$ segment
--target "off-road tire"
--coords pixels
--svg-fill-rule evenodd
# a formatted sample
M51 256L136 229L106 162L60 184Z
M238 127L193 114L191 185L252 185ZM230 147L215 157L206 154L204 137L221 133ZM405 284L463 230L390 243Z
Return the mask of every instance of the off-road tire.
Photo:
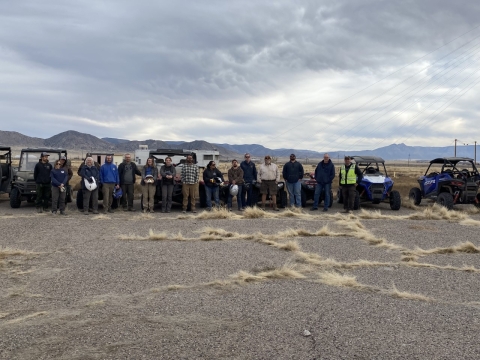
M78 210L83 210L83 190L79 190L77 191L76 200L76 205Z
M303 208L306 207L307 197L306 191L302 188L301 191L301 205Z
M11 208L19 208L21 204L21 195L19 189L15 187L14 186L11 190L10 195L10 204Z
M342 204L343 204L343 195L341 189L338 189L337 192L337 203Z
M480 208L480 194L479 192L476 196L476 202L474 202L474 205L478 208Z
M199 190L199 204L200 208L206 208L206 192L204 187L200 187Z
M281 191L278 197L280 202L280 204L279 204L281 208L286 208L288 205L287 192L283 190L284 191ZM303 199L302 201L302 207L303 205Z
M421 190L418 188L411 188L409 194L409 199L410 199L415 203L413 204L417 206L420 205L422 199Z
M358 191L356 189L355 192L355 198L353 208L353 210L359 210L360 208L360 195Z
M439 194L436 201L439 205L443 206L449 210L452 210L453 208L454 203L453 202L453 195L448 192L443 192Z
M395 190L393 190L392 192L391 190L389 201L390 199L390 204L391 210L395 210L396 211L400 209L401 205L401 197L399 192Z

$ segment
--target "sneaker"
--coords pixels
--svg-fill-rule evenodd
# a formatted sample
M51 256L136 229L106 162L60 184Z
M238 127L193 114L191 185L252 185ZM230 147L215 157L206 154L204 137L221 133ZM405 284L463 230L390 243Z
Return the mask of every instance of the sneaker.
M347 209L346 208L345 213L350 213L350 211L351 210Z
M183 210L182 213L185 214L186 214L186 210Z
M152 209L148 210L151 212L149 213L153 213L156 212Z
M316 207L313 207L309 210L311 211L315 211L319 209Z
M125 207L123 207L123 211L125 211L126 213L127 209L126 207Z
M170 213L171 213L171 210L168 210L165 212Z
M166 213L166 210L163 210L162 208L161 213Z
M37 213L43 213L43 210L40 208L38 208L36 209Z
M133 208L129 208L128 211L133 212L135 212L137 210ZM152 212L153 212L153 211L152 210Z
M93 214L98 214L100 213L96 210L93 210ZM87 214L88 214L88 213L87 212Z
M60 215L64 215L65 216L66 215L65 211L60 211Z
M198 212L194 209L193 208L192 213L196 213Z
M85 214L83 215L89 215L89 212L87 211L82 212Z
M147 213L147 209L145 207L142 211L142 213Z
M54 216L55 214L56 216L57 212L56 210L52 210L51 212Z
M239 208L238 211L244 211L244 208Z
M278 211L280 210L276 207L272 209L274 210L272 211Z
M115 212L111 209L108 209L107 212L109 213L113 213Z
M205 209L208 211L212 211L212 209L213 208L209 207Z
M324 208L323 211L326 212L328 211L328 208Z

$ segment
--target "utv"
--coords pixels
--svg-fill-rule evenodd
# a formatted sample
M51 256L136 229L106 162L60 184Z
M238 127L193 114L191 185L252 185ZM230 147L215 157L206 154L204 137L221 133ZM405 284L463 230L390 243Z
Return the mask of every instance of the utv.
M94 161L94 165L99 169L105 162L105 157L109 155L113 157L115 155L110 152L95 152L93 153L89 153L90 157L92 157ZM76 205L79 211L83 211L83 194L81 186L77 192L76 199ZM98 182L98 200L100 205L103 199L102 184ZM118 204L119 200L115 198L112 203L112 209L118 208ZM83 162L79 167L77 173L80 177L80 173L82 166L85 166ZM90 199L89 207L92 208L92 199Z
M174 179L174 187L172 197L172 202L182 204L183 200L181 173L181 169L186 162L187 155L192 155L196 165L197 161L195 152L180 150L182 149L158 149L149 151L149 157L153 158L160 174L160 169L165 163L164 159L168 157L172 158L172 164L176 169L176 175ZM154 198L154 204L160 203L162 200L162 182L157 180L156 190ZM205 199L205 191L203 182L200 173L199 180L199 187L200 205L202 208L202 195ZM141 197L141 209L144 210L143 199L143 194ZM190 210L191 206L190 201L187 209Z
M429 166L426 171L424 176L419 177L418 181L420 188L412 188L409 193L409 198L412 199L415 205L420 205L422 198L434 200L440 205L444 206L448 209L452 209L455 204L473 204L480 208L480 194L478 194L480 176L472 158L454 157L447 157L445 158L437 158L431 161Z
M11 187L11 183L13 175L12 162L12 155L10 147L0 147L0 194L5 193L10 193Z
M388 201L392 210L399 210L401 206L401 197L399 192L393 189L393 180L389 177L385 166L385 162L382 158L374 156L352 156L356 164L362 172L363 178L357 186L356 191L356 197L354 203L354 209L357 210L362 202L369 202L373 204L377 204ZM337 193L337 199L339 203L343 203L343 197L340 188Z
M309 179L303 179L301 183L301 203L302 207L306 207L306 203L310 200L314 200L314 196L315 190L317 183L315 179L315 173L313 172L309 174ZM333 203L333 192L330 188L330 199L328 207L332 207ZM325 192L321 192L319 200L319 206L325 199Z
M36 184L34 180L34 169L36 164L40 161L42 152L46 152L49 153L49 161L53 163L61 158L61 156L67 156L67 150L61 149L35 148L27 148L21 150L19 165L13 175L10 194L10 206L13 208L19 208L23 199L28 201L26 202L34 202L36 198ZM66 201L71 203L71 190L67 189Z

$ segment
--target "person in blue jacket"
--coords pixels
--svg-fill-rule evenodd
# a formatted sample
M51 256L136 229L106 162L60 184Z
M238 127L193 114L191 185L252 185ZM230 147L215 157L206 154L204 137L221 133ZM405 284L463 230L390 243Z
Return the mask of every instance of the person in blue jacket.
M328 207L330 203L330 199L331 185L333 180L335 176L335 168L333 163L329 157L329 153L325 153L323 161L319 162L315 170L315 179L317 183L316 186L314 196L314 203L311 211L318 210L318 206L321 193L325 191L324 202L324 207L323 211L328 211Z
M107 155L105 159L105 163L101 166L100 171L100 182L102 185L103 202L104 212L112 213L114 212L111 208L113 200L113 192L115 188L118 189L120 183L118 170L117 166L113 162L113 155Z
M50 175L51 181L52 203L52 214L56 214L59 209L61 215L66 215L65 210L66 189L67 183L69 178L67 169L62 167L60 160L57 160L54 165L54 169L51 170Z
M252 198L253 186L256 181L257 177L257 170L255 164L251 159L251 155L247 152L244 156L244 161L239 165L243 171L244 186L242 188L242 196L241 194L242 207L243 211L248 205L250 207L256 205L252 203Z
M84 164L81 168L80 172L82 189L81 193L83 197L83 211L85 215L89 215L89 208L90 198L92 201L92 210L93 214L98 214L98 203L99 181L100 172L97 166L96 166L92 157L87 157ZM85 181L91 184L88 189Z

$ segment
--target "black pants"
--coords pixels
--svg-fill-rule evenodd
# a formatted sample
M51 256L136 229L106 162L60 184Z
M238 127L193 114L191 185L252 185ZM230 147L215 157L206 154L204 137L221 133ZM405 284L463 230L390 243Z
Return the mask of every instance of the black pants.
M51 185L50 183L48 184L37 184L36 187L36 202L35 204L37 209L42 208L47 211L49 206L49 201L51 197Z
M121 199L122 205L124 209L128 206L128 210L133 208L134 194L134 184L123 184L121 186L123 194Z
M342 192L344 208L346 210L353 210L354 206L355 197L356 193L355 192L356 188L354 184L350 185L342 185Z

